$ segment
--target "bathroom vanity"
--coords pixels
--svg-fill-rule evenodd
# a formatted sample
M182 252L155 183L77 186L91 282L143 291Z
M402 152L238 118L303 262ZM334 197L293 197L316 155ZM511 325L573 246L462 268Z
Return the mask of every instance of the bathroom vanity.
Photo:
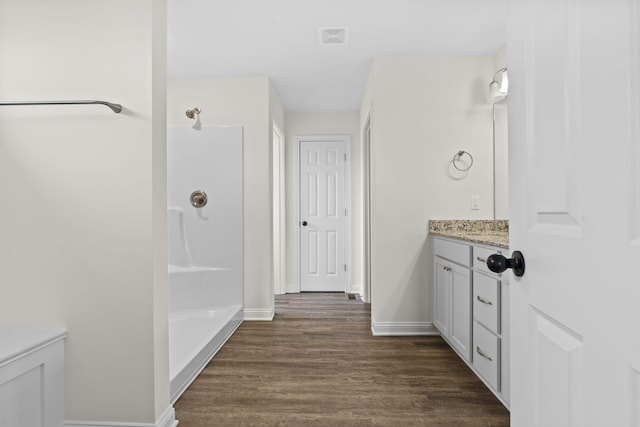
M509 273L495 273L489 270L486 264L487 257L494 253L508 255L508 226L505 221L430 221L429 232L433 235L434 297L434 324L446 341L480 378L505 406L509 409Z

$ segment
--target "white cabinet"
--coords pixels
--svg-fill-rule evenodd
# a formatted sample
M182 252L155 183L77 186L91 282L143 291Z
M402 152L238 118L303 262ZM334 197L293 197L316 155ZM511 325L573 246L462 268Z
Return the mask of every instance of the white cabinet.
M451 311L451 296L450 298L451 278L450 268L451 263L439 257L435 257L434 267L435 269L435 275L434 298L435 302L434 311L434 324L440 332L442 336L446 338L450 337Z
M453 264L451 268L451 327L450 342L466 360L471 360L471 344L472 340L471 333L471 276L468 268L463 267Z
M476 370L489 384L494 390L499 391L500 387L500 349L501 343L498 337L479 324L475 323L473 330L474 349L473 360L473 366Z
M474 271L473 276L473 308L474 320L495 333L499 333L500 327L500 282L492 278Z
M487 269L486 260L489 255L496 253L508 256L508 250L499 248L474 245L472 249L473 253L473 323L473 366L482 378L490 387L495 394L507 405L509 404L509 379L510 364L509 351L509 296L508 273L496 274Z
M509 401L509 359L508 328L509 318L507 273L497 274L490 271L486 265L486 258L490 255L496 253L508 254L508 250L484 245L479 245L463 241L434 237L434 324L442 336L485 383L498 398L508 407Z
M434 322L439 331L460 354L464 359L471 360L471 278L469 269L447 261L436 256L435 267L436 282L435 297L436 302Z
M471 361L471 295L470 250L469 246L445 240L438 240L436 244L435 271L435 312L434 323L443 336L458 352L466 360Z

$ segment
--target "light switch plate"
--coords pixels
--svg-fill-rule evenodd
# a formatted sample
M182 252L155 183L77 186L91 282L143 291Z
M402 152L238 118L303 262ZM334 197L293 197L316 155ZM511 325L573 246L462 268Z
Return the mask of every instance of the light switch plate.
M471 198L471 210L479 210L480 208L480 196L478 195L472 195Z

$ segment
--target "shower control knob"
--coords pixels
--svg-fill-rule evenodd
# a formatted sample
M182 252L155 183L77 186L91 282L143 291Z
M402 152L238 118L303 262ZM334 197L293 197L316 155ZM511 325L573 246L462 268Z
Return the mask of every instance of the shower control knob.
M306 221L302 221L301 225L303 226L307 226L308 224L308 222Z
M207 195L204 191L200 190L198 190L193 192L190 196L190 201L193 207L197 208L201 208L205 206L206 205L208 200Z

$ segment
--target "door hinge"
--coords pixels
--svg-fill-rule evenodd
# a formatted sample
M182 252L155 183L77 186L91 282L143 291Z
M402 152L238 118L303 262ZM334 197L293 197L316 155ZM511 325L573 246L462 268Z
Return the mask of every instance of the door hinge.
M347 155L348 154L344 153L344 158L345 162L347 159Z
M347 272L348 270L347 264L344 264L344 271Z
M345 216L348 216L348 210L349 209L345 208Z

